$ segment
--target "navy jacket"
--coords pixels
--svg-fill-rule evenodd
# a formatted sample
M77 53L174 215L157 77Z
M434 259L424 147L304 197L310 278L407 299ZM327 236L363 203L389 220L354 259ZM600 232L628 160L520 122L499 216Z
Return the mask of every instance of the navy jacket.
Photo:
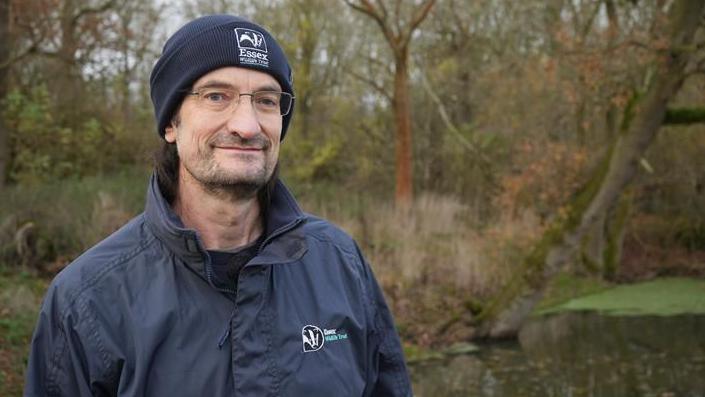
M185 229L161 195L155 177L151 179L145 212L78 258L54 279L45 297L32 342L24 396L411 396L410 383L397 333L380 288L352 238L328 222L303 214L286 188L279 182L273 194L266 227L266 238L257 256L244 266L239 276L235 303L222 292L234 287L214 277L208 255L194 230Z

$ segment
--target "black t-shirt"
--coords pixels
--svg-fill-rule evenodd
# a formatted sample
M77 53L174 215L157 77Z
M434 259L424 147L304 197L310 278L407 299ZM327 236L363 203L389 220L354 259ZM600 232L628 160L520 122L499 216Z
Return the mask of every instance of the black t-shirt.
M253 258L257 255L260 246L264 239L264 235L253 242L245 246L223 251L219 250L208 250L211 260L211 264L214 274L216 280L224 281L228 284L228 289L236 292L239 273L242 267ZM231 297L233 300L235 296L233 293Z

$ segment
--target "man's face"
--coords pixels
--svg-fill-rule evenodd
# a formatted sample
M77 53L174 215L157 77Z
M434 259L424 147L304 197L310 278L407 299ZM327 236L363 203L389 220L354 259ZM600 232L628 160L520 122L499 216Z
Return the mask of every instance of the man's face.
M255 111L249 96L242 96L235 107L221 111L214 111L204 106L198 96L187 95L182 103L175 122L165 129L165 139L171 143L176 143L180 161L180 173L186 172L190 175L182 175L181 181L194 180L204 186L217 188L240 187L253 193L266 184L273 172L278 159L282 122L282 117L278 114L270 114L264 115ZM193 84L193 92L208 87L219 87L239 93L249 93L257 91L270 90L280 91L281 87L273 77L263 72L237 67L226 67L207 73Z

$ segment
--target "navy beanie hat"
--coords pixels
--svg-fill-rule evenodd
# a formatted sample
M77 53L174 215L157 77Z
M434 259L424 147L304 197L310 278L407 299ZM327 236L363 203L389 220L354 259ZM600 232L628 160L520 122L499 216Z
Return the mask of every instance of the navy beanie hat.
M293 95L292 78L292 71L284 52L274 38L263 28L243 18L229 15L210 15L195 19L182 27L167 40L160 57L153 69L150 78L150 94L154 106L158 132L163 139L165 133L165 129L170 123L174 113L194 82L206 73L222 67L233 66L248 68L268 73L276 79L284 91ZM293 102L292 109L282 120L281 140L283 140L293 112Z

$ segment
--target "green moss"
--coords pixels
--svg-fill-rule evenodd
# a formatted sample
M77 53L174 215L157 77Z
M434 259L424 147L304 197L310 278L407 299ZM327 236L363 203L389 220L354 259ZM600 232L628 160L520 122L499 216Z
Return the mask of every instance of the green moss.
M547 287L543 298L536 308L534 314L541 314L545 311L551 311L552 309L573 299L587 295L596 293L610 288L610 284L598 278L590 277L580 277L565 273L560 273L552 279Z
M621 257L620 253L622 240L620 238L630 214L631 210L631 193L626 193L621 196L613 221L609 228L607 235L607 245L603 254L603 261L604 265L603 272L603 276L609 280L614 280Z
M609 315L657 315L664 316L684 314L705 314L705 280L699 280L680 278L668 278L630 285L624 285L608 289L601 292L570 300L562 304L542 310L540 314L555 313L569 311L596 311Z
M407 344L405 343L403 347L404 351L405 358L408 363L412 363L436 359L441 359L445 356L441 352L432 350L425 348L412 344Z
M626 133L628 130L636 114L636 107L642 98L642 94L635 92L630 98L625 108L622 121L620 128L621 133Z
M666 112L663 123L665 125L685 125L705 122L705 108L669 108Z

